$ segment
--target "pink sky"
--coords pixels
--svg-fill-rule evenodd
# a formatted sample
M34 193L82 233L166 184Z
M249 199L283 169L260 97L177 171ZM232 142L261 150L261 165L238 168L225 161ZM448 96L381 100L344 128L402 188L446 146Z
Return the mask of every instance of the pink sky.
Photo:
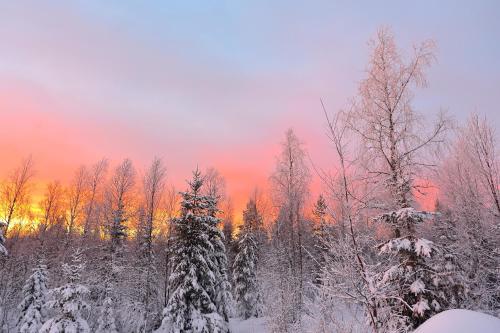
M35 159L39 192L46 181L57 179L66 183L79 165L92 163L105 156L115 163L126 157L131 158L139 170L143 170L155 155L162 157L167 165L170 181L182 189L193 168L217 167L227 179L229 194L234 197L239 211L255 186L265 187L286 128L292 127L304 142L314 162L322 168L330 168L335 161L324 132L324 121L319 101L322 97L331 111L341 109L356 92L357 83L362 79L368 56L367 42L381 24L390 25L404 48L426 38L435 38L439 46L438 62L429 72L430 87L416 95L415 104L430 119L442 106L459 120L472 111L478 111L499 122L497 97L500 92L500 27L497 2L459 3L454 1L435 3L425 1L410 5L394 2L383 10L371 2L349 6L327 1L314 3L268 2L145 4L133 2L51 1L22 1L0 3L0 149L5 157L0 164L0 176L4 177L23 157L32 154ZM314 188L318 192L319 184L316 178Z

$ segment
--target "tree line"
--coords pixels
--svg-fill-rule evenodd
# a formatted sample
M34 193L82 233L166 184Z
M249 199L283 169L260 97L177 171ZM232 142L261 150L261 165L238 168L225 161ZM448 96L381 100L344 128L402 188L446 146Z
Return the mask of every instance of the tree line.
M31 212L30 192L35 168L30 157L2 183L0 243L0 328L6 332L229 332L229 318L266 317L271 332L410 332L438 312L461 307L500 316L500 163L494 127L485 119L473 113L463 125L439 111L434 121L427 121L413 106L414 91L427 86L426 71L435 61L435 43L429 40L414 46L408 57L403 57L390 30L381 28L370 44L371 56L357 94L344 109L332 114L322 102L327 140L331 141L333 167L326 171L310 162L305 146L292 129L287 131L266 191L256 191L249 196L240 226L235 226L231 200L225 192L225 179L216 169L195 170L183 193L168 185L166 166L156 157L141 178L130 160L126 159L111 170L106 159L78 169L71 183L64 187L57 181L48 184L38 212ZM416 199L432 189L439 191L432 211L421 210ZM313 175L322 179L322 194L312 199L309 186Z

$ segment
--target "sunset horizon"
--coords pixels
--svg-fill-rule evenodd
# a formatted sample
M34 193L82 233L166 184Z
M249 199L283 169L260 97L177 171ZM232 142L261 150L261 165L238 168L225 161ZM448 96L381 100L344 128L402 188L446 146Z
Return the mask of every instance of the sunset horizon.
M0 332L93 332L218 333L437 332L460 317L494 329L500 327L500 161L498 96L500 92L500 1L349 2L320 0L311 2L291 1L47 1L22 0L0 2L0 167Z

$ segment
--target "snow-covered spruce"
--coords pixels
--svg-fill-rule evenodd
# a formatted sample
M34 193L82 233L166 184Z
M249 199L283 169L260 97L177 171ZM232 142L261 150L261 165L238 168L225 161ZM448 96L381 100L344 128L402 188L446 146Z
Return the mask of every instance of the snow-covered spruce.
M394 237L379 246L381 255L394 255L394 264L385 271L378 282L378 289L383 292L384 297L378 299L379 313L379 320L382 325L388 325L392 328L407 330L414 329L433 315L443 310L443 306L446 302L440 289L445 288L438 273L431 263L431 256L437 253L437 249L432 241L414 236L415 227L431 215L425 212L419 212L412 208L404 208L378 216L377 220L388 224L393 228Z
M257 255L257 245L255 236L247 225L243 225L238 236L237 254L233 266L233 278L235 299L237 303L238 315L245 319L252 317L259 317L261 314L261 297L257 281L256 273Z
M33 270L33 272L26 281L23 287L23 299L17 308L21 311L18 323L18 329L20 333L35 333L39 331L45 319L46 313L45 304L48 292L47 288L48 278L47 268L41 259Z
M78 333L86 333L91 331L87 322L82 316L81 312L90 308L83 299L89 292L87 288L79 283L81 274L86 264L82 260L82 255L81 251L77 249L72 256L71 264L63 264L63 272L68 282L64 285L54 289L49 292L56 298L46 303L58 312L56 316L44 323L39 332L42 333L61 333L65 332Z
M194 172L189 191L182 193L181 216L173 220L175 236L174 241L174 267L170 281L172 288L172 293L164 312L164 316L161 326L156 332L161 333L188 332L204 332L209 333L228 332L228 324L227 315L224 311L226 305L219 303L224 301L227 290L223 290L226 286L225 280L221 280L220 273L226 270L218 265L224 263L225 251L222 241L223 235L217 227L218 219L214 217L215 209L214 205L215 200L208 196L203 196L200 191L203 184L203 180L198 170Z
M115 315L113 306L113 302L112 298L108 296L104 299L99 319L98 326L96 333L117 333L118 331L116 327L115 320Z

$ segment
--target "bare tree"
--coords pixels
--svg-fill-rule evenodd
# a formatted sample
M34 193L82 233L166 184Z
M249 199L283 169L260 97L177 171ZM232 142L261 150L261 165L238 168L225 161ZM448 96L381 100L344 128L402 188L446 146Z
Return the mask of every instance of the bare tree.
M144 203L145 215L145 222L143 226L142 237L143 235L142 243L144 253L148 256L152 255L153 229L159 217L160 207L163 202L166 184L166 170L160 158L155 158L150 167L143 180Z
M108 163L106 159L102 159L93 165L91 169L89 174L87 187L89 191L88 196L88 200L86 204L85 211L85 218L83 226L83 233L86 238L91 232L93 228L97 228L98 227L92 224L95 222L96 204L100 190L104 181L106 174Z
M48 184L46 190L44 197L40 204L42 216L41 217L39 227L40 236L43 238L43 236L47 230L49 228L56 222L59 217L61 213L62 187L58 181L55 181Z
M340 299L345 299L363 306L368 319L373 329L377 331L377 313L375 296L373 292L373 274L366 263L362 252L363 244L360 244L360 240L366 237L359 237L355 227L355 219L361 215L363 210L366 206L366 199L359 191L353 178L355 165L348 158L348 144L352 139L345 117L345 113L340 112L335 114L333 118L329 117L323 103L321 101L327 124L327 135L333 146L339 162L338 172L335 178L323 172L319 175L323 182L338 201L340 208L340 217L336 220L343 226L346 221L348 226L347 236L350 242L346 242L343 232L337 240L326 239L326 247L330 255L323 270L322 278L323 284L321 288L325 289L328 296L333 295ZM347 172L349 167L351 176Z
M77 220L80 216L82 211L86 193L87 192L88 176L87 169L82 165L76 172L71 185L68 191L68 218L67 231L70 238L73 234L74 230Z
M480 180L485 192L487 193L496 216L500 217L500 196L499 192L500 176L500 161L497 156L496 138L494 130L485 118L480 119L477 114L473 114L469 119L466 126L462 131L462 135L466 138L465 142L471 154L472 162L477 169L480 175Z
M29 201L30 190L29 183L34 174L32 156L27 157L18 168L14 170L7 180L3 183L1 195L2 196L1 205L1 214L2 220L5 224L5 231L4 235L7 236L10 225L12 221L18 214L22 205Z
M441 194L443 216L440 225L436 225L433 230L446 227L443 232L444 236L438 240L450 249L460 268L458 272L463 274L468 294L462 306L469 308L479 308L494 314L500 292L500 288L497 282L500 278L498 269L500 265L498 253L494 250L499 248L500 232L498 225L498 212L495 200L495 190L490 185L491 181L495 182L498 161L495 156L496 145L494 135L485 120L480 120L476 115L472 115L465 126L457 129L457 134L449 152L443 160L437 179Z
M285 140L282 145L282 151L277 160L276 169L271 178L273 189L274 202L279 211L273 233L274 246L278 262L276 267L280 272L278 277L280 285L282 312L280 320L285 324L300 326L304 292L304 253L302 240L303 236L303 207L307 197L310 174L306 161L306 153L301 143L291 128L286 133ZM292 300L286 300L292 294Z
M150 166L143 179L143 213L140 219L137 232L140 251L138 266L141 272L140 287L141 301L144 307L142 319L141 328L146 331L152 330L154 317L158 312L161 306L157 297L159 294L156 289L156 282L158 279L154 258L153 247L153 229L157 226L159 221L165 218L162 208L166 185L166 169L160 158L154 158Z
M115 168L114 174L111 179L106 192L108 211L108 227L111 240L111 249L112 253L121 252L123 242L127 235L125 222L128 220L127 207L130 203L132 193L135 183L135 172L131 160L125 159L122 163Z
M179 197L178 192L174 186L169 186L171 187L166 188L165 195L165 211L166 215L165 222L165 234L166 244L164 253L164 274L163 289L163 307L166 307L168 300L170 297L170 287L169 283L172 270L172 264L171 260L172 256L172 250L173 228L171 223L172 219L176 217L179 209Z
M220 202L226 199L226 183L224 178L217 169L211 167L206 170L204 177L204 185L203 194L211 196L215 198Z
M378 185L389 189L389 194L393 201L390 208L410 207L411 193L414 177L421 167L430 166L423 157L426 148L433 144L441 142L446 128L446 122L442 113L432 129L426 136L425 126L420 115L415 111L411 104L413 96L412 87L425 87L427 83L424 70L434 61L434 42L430 40L424 42L414 47L413 55L406 63L402 58L396 46L393 35L387 28L381 28L377 33L376 39L372 41L372 54L367 72L367 78L361 82L359 89L359 99L355 104L350 114L351 129L359 135L365 148L363 153L368 180Z

